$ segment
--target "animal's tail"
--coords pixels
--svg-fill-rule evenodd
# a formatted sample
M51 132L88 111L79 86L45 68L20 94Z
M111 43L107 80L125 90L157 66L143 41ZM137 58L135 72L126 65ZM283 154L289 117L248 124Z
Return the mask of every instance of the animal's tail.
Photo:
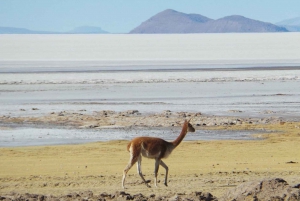
M129 151L131 144L131 142L129 142L127 146L127 151L130 152L130 149Z

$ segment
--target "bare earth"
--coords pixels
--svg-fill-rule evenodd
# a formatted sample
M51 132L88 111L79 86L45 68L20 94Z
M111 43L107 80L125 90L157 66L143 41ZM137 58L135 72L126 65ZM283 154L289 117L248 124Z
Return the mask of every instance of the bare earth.
M271 131L277 131L272 133L258 135L258 140L248 141L202 141L184 142L177 147L169 158L163 161L169 166L169 186L165 187L161 181L158 188L154 188L153 181L154 161L147 159L142 160L142 169L146 179L150 180L151 188L147 188L141 181L135 167L130 170L126 182L127 189L121 189L122 172L129 159L129 155L126 149L127 141L121 141L99 142L77 145L0 148L0 195L4 196L13 193L29 193L58 196L78 192L90 191L96 194L106 193L111 194L122 191L131 194L142 194L146 196L166 196L170 197L195 192L208 192L217 198L222 196L227 191L244 182L260 179L279 177L284 179L290 184L300 183L300 122L284 122L280 119L271 117L262 119L257 119L230 117L206 117L198 113L180 113L172 114L169 110L159 114L140 115L137 111L127 111L123 114L110 111L102 111L97 114L92 115L64 112L38 117L10 117L4 116L0 117L1 123L36 123L55 126L64 124L78 128L82 127L94 129L98 127L121 126L140 126L149 127L153 126L174 127L178 128L178 135L181 130L180 124L187 118L193 117L192 123L199 132L199 128L214 129L242 130L253 129ZM159 171L159 179L163 181L165 173L163 167ZM8 128L0 127L0 130Z

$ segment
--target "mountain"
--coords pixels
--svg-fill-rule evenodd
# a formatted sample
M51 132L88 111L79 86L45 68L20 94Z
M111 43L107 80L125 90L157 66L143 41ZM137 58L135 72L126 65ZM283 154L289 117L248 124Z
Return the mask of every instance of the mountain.
M157 14L141 24L141 25L129 32L132 33L195 33L219 33L242 32L286 32L286 29L273 24L251 19L242 16L236 15L229 16L215 20L209 18L198 14L187 14L179 12L174 10L168 9Z
M35 31L23 28L7 27L0 27L0 34L55 34L56 32L39 31Z
M75 34L104 34L109 33L103 30L99 27L87 26L80 26L82 27L78 27L66 33Z
M187 14L175 11L176 10L174 10L169 9L164 11L157 14L141 24L141 25L132 30L130 33L187 33L192 32L189 30L196 29L200 25L207 22L213 20L211 19L201 15L195 14Z
M105 31L98 27L86 26L81 26L83 27L78 27L70 31L66 32L59 32L41 31L36 31L23 28L7 27L0 27L0 34L100 34L109 33Z
M141 25L132 30L130 33L190 33L192 29L193 30L198 28L202 24L212 20L212 19L206 17L201 15L195 14L187 14L175 11L176 10L174 10L169 9L164 11L157 14L141 24Z
M295 18L284 20L280 22L276 23L276 25L281 26L286 28L287 30L296 32L300 31L300 17L296 17L298 18Z
M209 22L209 23L205 24L206 30L206 32L213 33L218 33L243 32L284 32L288 31L285 28L279 27L273 24L256 20L250 19L242 16L236 15L231 15L233 16L229 16L215 20Z

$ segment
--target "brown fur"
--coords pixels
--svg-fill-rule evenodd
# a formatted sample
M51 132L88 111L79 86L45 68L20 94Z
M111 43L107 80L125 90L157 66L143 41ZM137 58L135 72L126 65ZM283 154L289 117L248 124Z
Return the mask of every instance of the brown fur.
M138 161L138 171L142 179L148 187L150 187L147 183L142 174L141 169L141 160L142 156L148 158L155 159L156 163L155 164L155 187L157 184L157 174L159 165L163 166L166 169L165 184L167 187L167 180L168 168L165 163L160 159L167 158L171 153L181 142L184 138L188 131L191 132L195 132L195 130L189 121L185 120L182 130L179 136L172 142L168 142L162 139L153 137L138 137L129 142L127 146L127 150L129 151L131 156L128 164L124 170L122 183L123 189L124 186L126 175L130 168Z

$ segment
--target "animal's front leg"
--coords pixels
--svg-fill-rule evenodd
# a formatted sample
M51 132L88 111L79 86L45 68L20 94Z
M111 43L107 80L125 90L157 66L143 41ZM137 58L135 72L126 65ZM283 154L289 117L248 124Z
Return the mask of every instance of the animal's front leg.
M159 159L155 159L155 168L154 173L155 177L154 182L156 188L157 186L157 176L159 168L159 165L161 160Z
M165 168L166 172L165 177L165 183L164 181L165 186L169 186L167 185L168 171L168 167L161 159L160 164L161 166Z

